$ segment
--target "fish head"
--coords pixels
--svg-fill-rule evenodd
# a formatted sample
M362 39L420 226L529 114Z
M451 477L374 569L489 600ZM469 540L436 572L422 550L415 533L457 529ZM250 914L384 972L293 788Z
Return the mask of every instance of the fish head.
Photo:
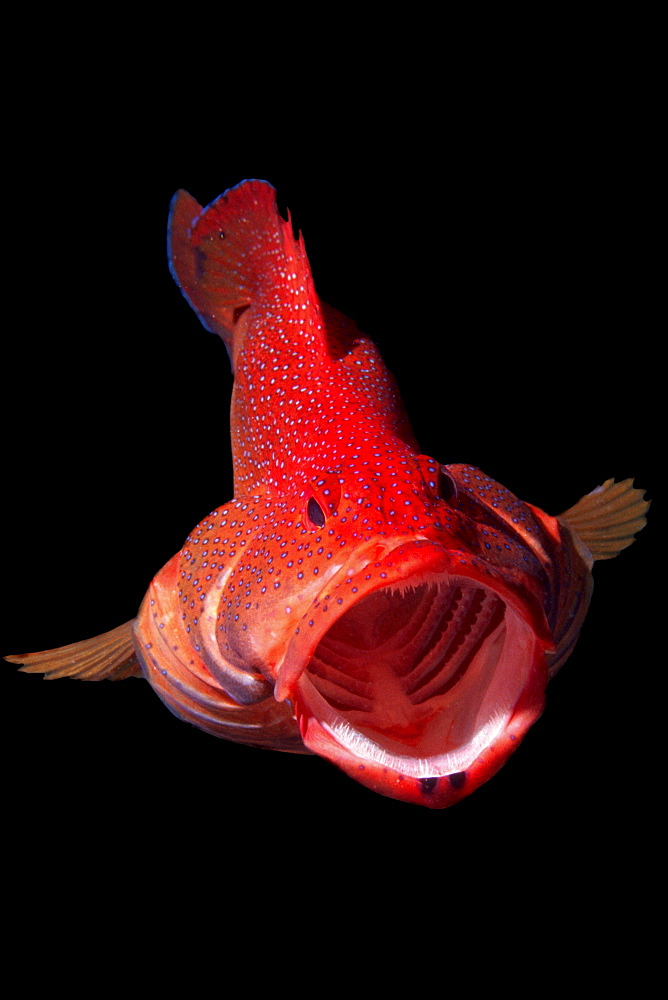
M222 686L239 698L229 678L250 675L261 683L253 697L271 695L290 704L306 747L338 765L351 776L384 795L441 808L467 795L501 766L542 711L547 677L544 654L551 641L544 610L546 563L496 512L488 489L478 498L463 467L447 467L408 450L399 456L370 455L353 468L324 467L293 477L289 489L239 498L209 516L192 534L181 556L187 607L192 607L198 650ZM525 527L539 534L531 510L494 483L508 511L520 512Z

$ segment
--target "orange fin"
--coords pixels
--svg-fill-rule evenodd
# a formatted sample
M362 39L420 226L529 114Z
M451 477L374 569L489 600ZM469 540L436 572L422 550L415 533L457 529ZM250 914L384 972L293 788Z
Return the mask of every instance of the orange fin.
M48 680L66 677L87 681L112 680L121 680L131 676L141 676L141 669L134 652L133 631L134 619L108 632L90 639L53 649L26 654L5 656L6 660L12 663L23 663L22 671L29 673L43 673Z
M573 507L559 515L559 520L564 522L586 547L594 560L612 559L635 540L635 534L645 526L649 502L644 500L644 491L633 487L633 479L627 479L617 483L611 478L578 501Z

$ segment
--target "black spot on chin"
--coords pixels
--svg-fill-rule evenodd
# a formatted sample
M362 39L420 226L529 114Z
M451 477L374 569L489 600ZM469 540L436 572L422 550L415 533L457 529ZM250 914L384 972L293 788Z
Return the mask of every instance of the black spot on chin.
M456 789L460 789L465 785L467 778L466 772L458 772L448 776L451 786Z
M436 777L427 778L419 779L419 783L423 794L428 795L432 794L436 787L438 783L438 778Z

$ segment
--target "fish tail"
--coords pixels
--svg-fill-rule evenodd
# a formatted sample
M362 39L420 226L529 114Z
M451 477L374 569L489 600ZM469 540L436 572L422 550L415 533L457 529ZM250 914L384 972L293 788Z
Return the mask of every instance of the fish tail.
M56 648L32 653L6 656L7 662L24 664L21 670L27 673L43 673L47 680L65 677L86 681L119 680L132 676L141 676L142 671L134 652L133 635L134 619L108 632L90 639Z
M249 321L247 313L253 306L270 305L277 281L290 289L306 288L317 303L302 237L295 240L290 220L284 221L278 212L274 187L265 181L247 180L225 192L204 209L189 193L179 190L172 200L168 229L168 253L171 272L183 294L206 329L223 337L234 366L234 357Z
M633 487L633 479L628 479L615 483L614 479L609 479L579 500L573 507L558 516L586 547L593 560L612 559L634 542L635 536L646 524L646 513L650 503L644 499L645 491Z

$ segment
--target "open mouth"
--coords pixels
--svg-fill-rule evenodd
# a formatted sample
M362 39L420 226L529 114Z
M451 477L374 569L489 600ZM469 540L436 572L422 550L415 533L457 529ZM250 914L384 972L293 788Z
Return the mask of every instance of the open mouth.
M297 712L303 723L305 718L314 718L335 743L356 757L418 778L462 773L506 728L529 681L536 641L532 628L499 593L466 576L444 574L391 585L372 591L347 609L321 636L297 683Z

